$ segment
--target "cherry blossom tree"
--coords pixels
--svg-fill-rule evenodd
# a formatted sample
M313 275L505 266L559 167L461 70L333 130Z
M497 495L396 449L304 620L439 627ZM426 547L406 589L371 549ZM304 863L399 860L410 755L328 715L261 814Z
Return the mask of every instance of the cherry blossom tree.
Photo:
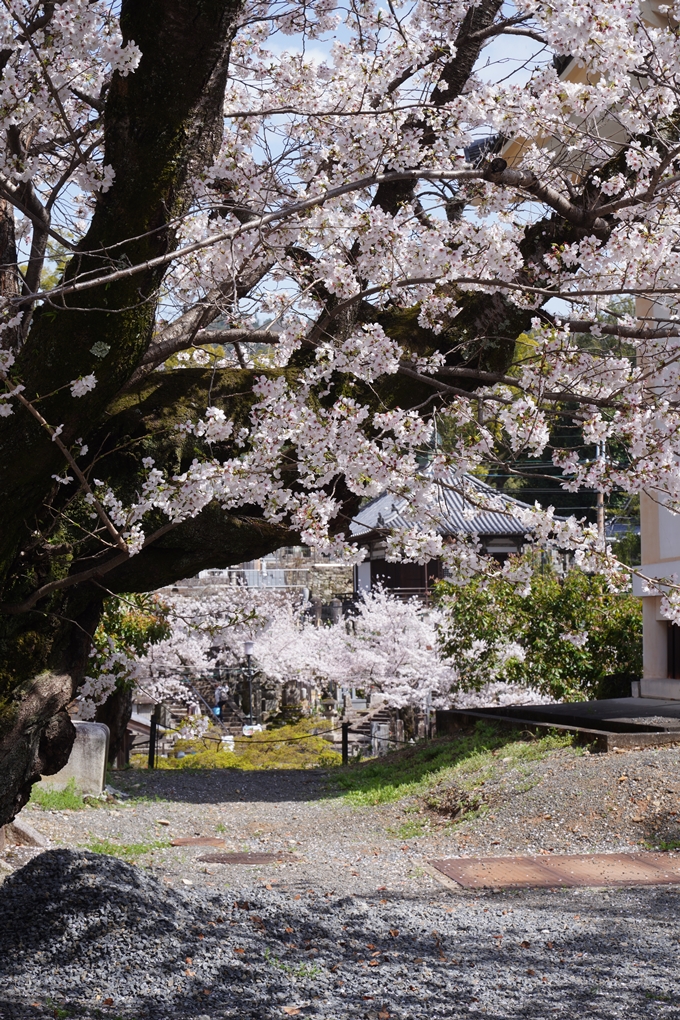
M4 0L0 6L0 367L4 389L0 403L0 568L2 573L0 703L0 824L25 804L33 780L62 766L74 738L66 708L86 674L90 645L106 594L152 590L209 566L225 567L298 540L355 558L348 525L362 499L385 490L408 499L404 526L387 536L390 555L424 561L442 554L461 580L498 569L471 538L441 544L435 481L499 463L519 476L527 459L548 456L569 489L647 491L679 510L677 350L680 7L634 0L514 0L362 0L360 5L326 0ZM523 513L535 544L571 549L580 564L616 573L618 565L593 530L539 507ZM639 317L606 314L614 297L635 297ZM565 445L555 439L566 420L578 430L579 442Z
M499 646L495 668L487 663L482 682L464 685L459 659L446 658L439 635L446 629L446 614L415 599L404 600L379 587L362 595L351 614L335 624L317 626L309 611L310 603L273 590L249 588L225 585L219 595L196 595L166 600L170 632L164 640L154 642L140 659L128 658L124 667L131 678L156 700L196 701L190 679L215 675L215 667L242 665L244 639L252 640L254 658L264 678L282 685L291 683L312 690L359 688L380 696L389 707L468 707L545 700L530 684L513 684L501 679L507 659L521 655L521 649L506 636ZM122 661L118 648L115 660L104 670L107 675ZM504 642L505 656L499 651Z
M286 632L286 622L291 619L299 628L302 612L307 605L302 599L292 600L289 593L270 589L254 589L241 585L225 585L219 594L198 593L179 596L164 595L164 602L168 609L169 632L164 639L149 646L142 657L128 662L128 669L140 688L157 701L176 700L195 703L197 698L190 681L197 678L219 677L221 671L243 665L245 640L257 639L260 652L261 635L271 630L284 633L278 643L278 652L283 654L289 636ZM272 666L271 675L276 681L281 678L280 670ZM223 682L215 678L215 687ZM96 687L96 677L91 681Z

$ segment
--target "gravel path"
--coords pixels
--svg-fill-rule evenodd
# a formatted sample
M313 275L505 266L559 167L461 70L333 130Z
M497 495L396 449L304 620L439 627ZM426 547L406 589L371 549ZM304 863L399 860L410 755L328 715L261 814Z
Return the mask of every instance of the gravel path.
M53 1016L58 1006L73 1016L160 1020L286 1017L350 1018L517 1017L680 1017L680 989L676 978L680 940L680 889L522 891L474 894L445 887L428 872L428 861L443 856L628 850L677 836L680 751L669 749L581 757L569 749L555 752L536 762L498 761L470 779L489 805L486 814L454 826L447 825L418 797L370 808L354 808L329 785L329 776L316 772L118 773L114 784L132 795L124 804L76 812L25 811L26 819L50 840L50 851L16 847L3 856L18 869L0 888L0 1019ZM163 846L173 837L200 835L222 836L226 850L294 851L289 864L209 865L199 859L214 849ZM86 845L109 840L139 866L86 852Z
M438 890L434 899L411 895L336 896L309 888L304 894L285 888L251 887L237 891L199 889L169 890L148 873L111 858L74 851L45 851L7 881L0 892L0 981L4 989L0 1014L5 1018L58 1016L55 1005L75 1017L109 1017L264 1020L293 1015L329 1020L341 1017L416 1020L444 1017L547 1017L640 1018L680 1016L677 988L679 895L676 890L619 891L605 895L596 891L493 894L471 897Z

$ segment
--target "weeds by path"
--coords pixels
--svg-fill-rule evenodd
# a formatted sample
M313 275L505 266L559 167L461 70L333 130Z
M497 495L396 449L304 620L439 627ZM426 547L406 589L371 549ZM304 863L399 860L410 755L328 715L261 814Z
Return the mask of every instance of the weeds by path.
M404 797L422 794L446 781L457 781L462 788L472 789L512 763L535 761L558 749L571 748L579 754L572 735L557 734L529 740L519 731L503 731L479 722L472 733L454 738L441 738L396 752L381 759L351 766L334 775L333 782L346 792L346 800L356 806L372 806L396 801Z
M50 789L37 784L33 786L30 800L30 804L45 810L59 811L64 810L80 810L98 805L96 798L86 798L75 786L75 782L72 778L63 790Z
M123 844L107 839L93 839L85 847L92 852L117 857L129 863L134 863L140 856L158 849L165 849L171 846L170 841L157 840L147 843Z

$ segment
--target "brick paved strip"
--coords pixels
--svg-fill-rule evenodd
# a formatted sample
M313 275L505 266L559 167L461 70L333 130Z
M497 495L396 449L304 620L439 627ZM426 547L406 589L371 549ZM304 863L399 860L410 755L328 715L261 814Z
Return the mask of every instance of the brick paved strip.
M431 861L432 867L446 877L467 888L523 888L592 886L601 887L680 884L680 855L660 853L622 853L616 854L554 855L520 857L456 858Z

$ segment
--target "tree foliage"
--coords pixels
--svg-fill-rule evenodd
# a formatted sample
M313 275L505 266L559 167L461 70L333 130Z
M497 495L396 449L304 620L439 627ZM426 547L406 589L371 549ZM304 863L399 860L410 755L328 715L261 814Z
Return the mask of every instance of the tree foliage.
M460 587L444 581L437 584L437 599L444 618L438 635L443 653L456 665L462 689L474 689L494 678L531 688L556 699L573 700L630 695L630 681L640 679L642 668L642 616L640 599L629 594L612 592L605 577L573 569L562 574L550 569L533 574L528 590L521 590L501 576L494 579L477 578Z
M156 644L170 635L169 608L158 595L133 593L118 597L110 597L105 600L99 624L93 638L94 647L101 654L105 654L109 647L139 658L146 654L151 644Z

